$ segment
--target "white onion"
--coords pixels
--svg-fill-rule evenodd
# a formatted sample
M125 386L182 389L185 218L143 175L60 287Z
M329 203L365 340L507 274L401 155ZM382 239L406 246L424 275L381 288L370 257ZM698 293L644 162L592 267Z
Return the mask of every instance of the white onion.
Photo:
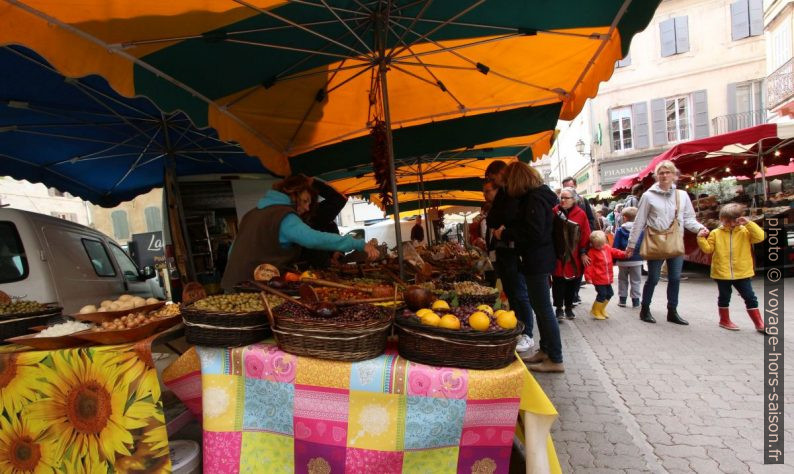
M93 325L76 321L69 321L64 323L59 324L46 328L39 333L34 337L54 337L63 336L90 329Z

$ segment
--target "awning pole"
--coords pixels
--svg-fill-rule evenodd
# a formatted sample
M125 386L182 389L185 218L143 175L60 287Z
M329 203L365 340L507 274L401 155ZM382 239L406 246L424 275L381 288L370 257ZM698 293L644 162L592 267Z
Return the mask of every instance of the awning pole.
M418 158L418 170L420 182L420 187L421 197L420 202L422 207L422 211L424 216L426 233L427 246L430 247L431 243L431 235L430 224L428 220L427 209L427 203L425 193L421 160L421 155Z
M400 216L396 178L393 139L391 127L391 119L389 105L387 78L387 58L385 54L385 36L388 31L385 24L388 20L388 13L382 13L377 16L376 25L379 43L379 71L381 91L381 96L386 133L386 137L393 204L393 210L395 225L395 235L397 243L399 274L401 279L405 280L404 267L404 259L400 220Z

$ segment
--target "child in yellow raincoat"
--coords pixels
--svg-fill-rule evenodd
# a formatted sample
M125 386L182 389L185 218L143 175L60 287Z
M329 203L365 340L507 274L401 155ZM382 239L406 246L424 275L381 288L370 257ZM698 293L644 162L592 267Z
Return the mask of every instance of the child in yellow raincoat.
M751 285L754 269L752 244L763 242L765 235L763 229L753 222L743 216L744 206L732 202L722 207L719 214L721 226L713 231L706 237L698 237L698 244L703 253L712 254L711 277L716 281L719 289L718 306L720 320L719 327L732 330L740 329L730 320L729 307L732 288L734 286L744 300L747 311L757 331L764 333L764 324L760 313L758 301Z

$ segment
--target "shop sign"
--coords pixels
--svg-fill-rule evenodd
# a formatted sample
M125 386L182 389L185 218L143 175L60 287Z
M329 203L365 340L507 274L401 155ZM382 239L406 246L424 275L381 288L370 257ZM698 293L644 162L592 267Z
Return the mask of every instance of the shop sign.
M613 184L622 178L639 172L647 167L653 157L651 156L643 156L625 160L605 161L599 163L600 179L601 184Z
M132 240L129 245L130 255L139 267L143 268L147 266L151 266L164 261L164 249L162 232L157 231L132 235Z
M585 182L589 180L589 172L587 172L577 178L576 181L577 185L580 185Z

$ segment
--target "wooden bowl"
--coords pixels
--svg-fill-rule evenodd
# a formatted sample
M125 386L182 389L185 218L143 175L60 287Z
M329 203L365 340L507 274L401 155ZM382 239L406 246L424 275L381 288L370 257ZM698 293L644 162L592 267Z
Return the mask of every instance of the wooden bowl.
M52 350L84 346L87 342L71 335L52 337L35 337L35 334L27 335L10 338L5 340L5 342L26 346L41 350Z
M127 310L90 313L68 315L71 317L78 320L92 322L98 324L111 321L119 317L132 313L144 312L147 313L158 309L164 306L166 302L162 301L154 304L142 306Z
M134 328L115 330L89 330L76 333L72 336L81 340L103 345L121 344L135 342L145 338L159 331L175 325L182 321L180 314L169 318L158 319Z

